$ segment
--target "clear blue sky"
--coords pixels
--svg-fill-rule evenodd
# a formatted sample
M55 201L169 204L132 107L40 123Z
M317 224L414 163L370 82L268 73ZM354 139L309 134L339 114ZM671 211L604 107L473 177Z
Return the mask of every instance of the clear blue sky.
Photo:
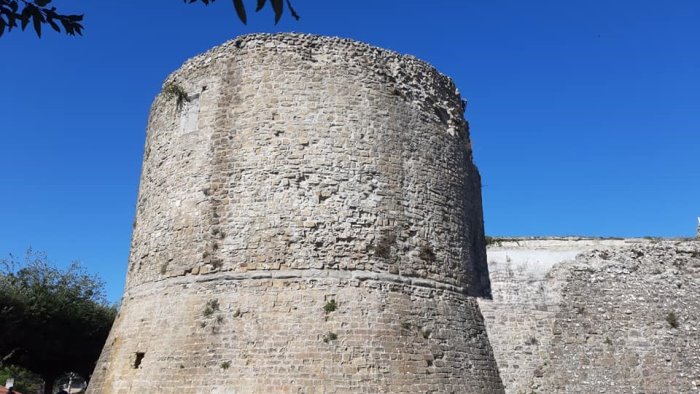
M73 38L47 30L41 40L32 33L14 31L0 38L1 113L0 134L0 255L19 254L28 246L47 252L53 262L62 266L75 258L106 279L109 299L118 300L123 289L149 105L166 75L180 66L184 60L238 35L252 32L295 31L347 37L417 56L453 78L467 101L476 161L482 173L486 230L491 235L692 236L700 207L700 4L697 0L651 1L523 1L519 0L391 1L367 0L343 1L294 0L302 19L296 23L288 14L274 27L271 9L249 16L248 27L237 21L230 1L220 0L208 7L175 0L101 1L53 0L59 10L86 13L84 38ZM245 0L251 9L255 1Z

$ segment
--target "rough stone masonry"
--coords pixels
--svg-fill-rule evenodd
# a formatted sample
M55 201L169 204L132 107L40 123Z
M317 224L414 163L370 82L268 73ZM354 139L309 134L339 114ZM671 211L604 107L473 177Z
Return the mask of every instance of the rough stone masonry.
M518 238L498 241L488 248L488 257L493 293L493 300L479 300L507 394L578 393L618 393L623 394L700 393L700 242L693 239L602 239L570 238Z
M119 314L93 374L88 393L503 393L503 389L475 296L488 294L490 287L485 255L479 173L472 163L468 127L463 117L464 105L452 81L420 60L348 40L296 34L243 36L190 60L168 78L151 108L125 293Z

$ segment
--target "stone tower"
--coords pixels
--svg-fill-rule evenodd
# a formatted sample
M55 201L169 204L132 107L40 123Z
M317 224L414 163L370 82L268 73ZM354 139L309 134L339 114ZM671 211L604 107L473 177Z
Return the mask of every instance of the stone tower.
M349 40L297 34L262 35L243 36L192 59L168 77L151 110L125 291L120 311L92 377L89 393L392 393L397 392L502 393L502 386L475 296L488 294L489 286L484 247L479 173L472 163L467 123L463 117L464 105L452 81L419 60Z

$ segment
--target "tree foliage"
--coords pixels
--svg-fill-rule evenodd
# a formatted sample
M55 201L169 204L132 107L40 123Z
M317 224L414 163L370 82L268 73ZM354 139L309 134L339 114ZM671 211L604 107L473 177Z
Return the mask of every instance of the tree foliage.
M42 26L48 24L54 31L61 32L62 27L64 32L70 35L82 35L83 27L81 23L83 19L83 15L73 15L60 13L55 7L51 6L52 0L0 0L0 37L6 31L10 31L19 26L24 30L31 23L37 35L41 38Z
M45 255L28 250L23 263L13 257L0 261L0 322L2 333L0 337L0 361L20 366L38 374L44 379L48 388L55 379L63 373L71 371L87 377L93 369L116 315L116 307L108 305L104 296L104 282L95 276L87 273L77 261L64 270L49 265Z
M281 18L284 12L284 5L286 3L291 15L294 19L299 20L299 16L293 7L290 0L257 0L257 3L255 11L257 12L263 9L269 3L274 12L275 24L277 24ZM247 24L247 15L243 0L233 0L234 8L238 17L243 24ZM200 2L206 5L214 2L216 0L184 0L184 2L190 4Z
M13 365L7 365L0 367L0 385L2 385L6 382L8 378L13 378L14 382L13 389L22 393L37 393L43 385L43 380L36 374L21 367Z
M30 22L37 35L41 37L43 25L48 25L54 30L58 32L62 31L70 35L82 35L83 28L83 14L64 14L51 5L53 0L0 0L0 38L6 32L18 27L24 31ZM272 7L276 25L284 14L285 2L292 17L297 20L300 18L292 5L291 0L257 0L255 12L258 12L268 4ZM247 24L247 15L244 0L233 0L234 9L238 17L243 24ZM187 4L201 3L207 6L216 0L183 0Z

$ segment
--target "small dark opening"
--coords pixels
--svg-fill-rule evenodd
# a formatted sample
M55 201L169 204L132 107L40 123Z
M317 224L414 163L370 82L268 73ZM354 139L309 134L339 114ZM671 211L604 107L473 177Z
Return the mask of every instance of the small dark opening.
M139 368L140 365L145 355L145 352L136 352L135 355L134 363L133 364L133 368L135 369Z

